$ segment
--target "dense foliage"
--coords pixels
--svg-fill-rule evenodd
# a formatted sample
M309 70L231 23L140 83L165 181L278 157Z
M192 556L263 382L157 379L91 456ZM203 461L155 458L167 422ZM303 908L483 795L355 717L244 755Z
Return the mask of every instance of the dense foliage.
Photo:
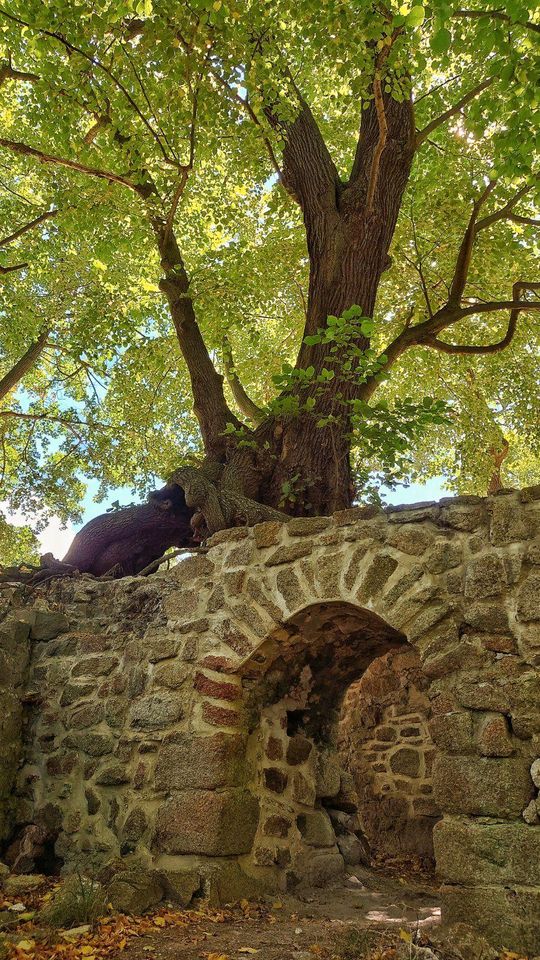
M140 494L202 448L188 371L163 293L156 226L178 242L198 325L215 369L227 376L224 396L238 419L228 430L247 445L252 442L238 405L238 379L265 416L276 416L276 397L292 396L291 377L321 377L321 369L296 362L304 334L309 266L301 204L283 173L283 150L301 108L308 103L341 180L346 185L354 167L360 117L378 98L405 104L412 94L418 140L375 310L356 311L371 345L361 342L362 365L371 364L402 331L412 331L446 304L474 204L481 229L473 239L460 305L515 301L514 283L534 280L538 251L538 112L540 19L532 1L505 0L492 11L476 0L465 10L450 0L421 5L345 0L190 0L80 0L7 0L0 9L0 376L7 374L41 335L43 343L29 367L0 400L1 499L12 507L76 518L86 478L98 478L102 492L126 483ZM448 353L426 342L410 344L385 374L383 359L376 395L357 400L349 428L356 475L364 487L375 476L406 480L444 474L456 490L485 493L499 459L506 485L540 482L539 313L521 310L506 348L484 353ZM453 344L486 345L504 339L509 311L470 309L441 339ZM294 473L281 491L284 504L303 480ZM328 327L308 331L316 351ZM309 149L304 172L313 181Z

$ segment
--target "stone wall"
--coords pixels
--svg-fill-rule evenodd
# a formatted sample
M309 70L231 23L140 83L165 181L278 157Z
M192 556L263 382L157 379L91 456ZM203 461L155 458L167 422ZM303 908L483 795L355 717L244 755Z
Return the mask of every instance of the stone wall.
M336 758L339 714L345 691L379 658L410 643L420 658L431 709L430 731L436 753L433 776L434 798L442 817L434 829L435 855L442 882L443 919L472 921L494 942L525 952L536 949L540 935L540 820L538 812L540 728L540 488L488 498L464 498L392 509L356 508L327 518L300 519L223 532L212 539L208 554L187 559L171 572L113 582L82 579L50 583L31 597L3 593L3 644L13 657L13 637L31 626L30 668L19 699L24 705L24 754L17 778L17 833L39 826L67 870L90 867L109 881L112 902L141 907L169 895L185 903L196 891L224 900L338 875L354 852L349 820L356 806L350 780ZM43 616L51 625L47 638L38 632Z
M394 855L403 851L429 858L433 856L433 827L441 815L434 799L432 770L435 751L429 730L430 705L428 694L428 681L422 672L418 652L410 647L404 651L397 651L373 661L360 680L353 684L346 693L339 729L339 751L344 767L352 773L358 797L358 821L375 854Z

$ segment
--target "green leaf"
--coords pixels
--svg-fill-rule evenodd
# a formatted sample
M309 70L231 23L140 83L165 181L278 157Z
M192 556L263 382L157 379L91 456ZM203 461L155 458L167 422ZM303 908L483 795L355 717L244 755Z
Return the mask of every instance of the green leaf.
M405 21L408 26L413 27L419 27L424 22L425 14L425 10L423 6L419 5L416 5L411 8L410 12L406 15Z

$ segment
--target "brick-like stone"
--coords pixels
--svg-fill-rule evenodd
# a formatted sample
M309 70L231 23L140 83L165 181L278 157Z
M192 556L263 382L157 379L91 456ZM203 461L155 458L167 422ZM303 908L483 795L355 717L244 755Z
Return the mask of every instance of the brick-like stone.
M202 854L221 857L248 853L251 849L258 821L259 805L255 797L244 791L216 791L191 790L176 794L164 802L157 811L156 830L153 845L156 852L173 855L186 854Z
M297 542L292 544L279 547L265 560L266 566L274 566L293 562L301 558L309 555L311 551L311 547L309 543Z
M235 702L241 698L241 688L234 684L223 680L215 680L199 671L195 676L194 686L197 691L213 699Z
M202 716L204 721L214 726L221 727L226 727L233 728L238 726L240 722L240 714L236 711L225 708L205 701L202 706Z

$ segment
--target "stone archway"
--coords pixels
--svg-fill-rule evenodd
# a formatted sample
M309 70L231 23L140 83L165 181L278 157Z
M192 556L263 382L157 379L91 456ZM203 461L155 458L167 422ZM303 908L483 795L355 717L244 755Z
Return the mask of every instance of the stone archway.
M338 750L338 726L342 701L346 691L375 658L407 644L405 637L383 622L379 616L348 603L315 603L298 612L262 644L240 670L245 696L248 731L248 788L259 804L259 820L252 849L244 861L245 869L277 888L293 890L299 883L319 885L343 873L346 859L351 862L355 845L361 847L353 832L357 801L353 779L340 765Z
M124 886L146 877L147 900L173 895L185 903L198 890L225 901L254 892L257 871L264 880L274 870L254 863L252 853L260 821L260 798L253 789L253 691L262 678L247 676L259 663L262 676L277 655L268 645L290 642L290 627L304 611L336 604L382 622L416 649L430 686L431 732L437 751L433 787L442 818L434 834L445 921L466 920L499 946L535 953L540 936L540 769L540 487L487 498L458 498L403 508L356 508L328 518L303 518L222 532L211 539L208 555L190 558L168 573L113 582L79 581L52 583L31 597L14 588L2 588L1 652L8 676L17 677L8 693L19 707L3 750L9 756L8 777L0 790L0 812L12 833L40 826L56 839L56 852L68 871L91 865Z

